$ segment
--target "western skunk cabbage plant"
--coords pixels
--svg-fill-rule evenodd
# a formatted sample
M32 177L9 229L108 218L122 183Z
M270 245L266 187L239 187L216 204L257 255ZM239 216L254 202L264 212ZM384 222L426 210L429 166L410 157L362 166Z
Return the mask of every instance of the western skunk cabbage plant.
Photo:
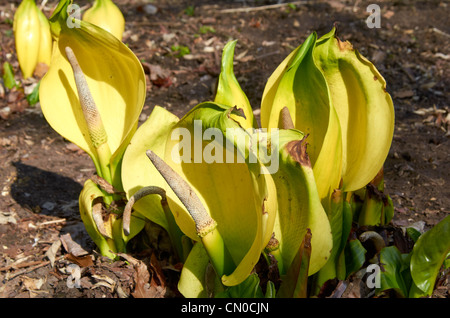
M334 246L331 257L325 269L319 275L319 285L337 275L337 262L347 239L351 209L347 200L353 192L365 188L382 169L392 141L394 125L394 109L390 95L386 91L386 83L373 64L358 53L348 41L342 42L336 35L334 27L332 31L318 39L316 33L312 34L281 63L268 80L263 95L261 106L261 125L270 129L287 127L291 125L307 135L308 150L321 200L331 222ZM364 212L361 217L377 224L384 224L385 220L384 214L390 214L388 196L384 202L370 198L366 199ZM378 205L379 209L371 208L372 205Z
M118 196L111 193L123 190L121 179L121 163L123 154L137 128L139 118L145 99L145 76L141 63L129 48L108 32L92 24L69 17L67 10L72 1L65 0L60 2L50 19L52 35L55 41L49 70L42 80L39 90L42 110L46 119L53 129L88 153L94 163L98 176L114 188L108 191L99 187L91 180L86 181L85 186L80 196L80 211L86 227L103 254L113 256L109 251L123 251L126 242L130 237L121 236L119 212L109 214L107 220L102 222L101 211L97 201L102 200L107 206Z
M267 283L265 297L308 297L311 287L315 293L328 279L344 279L363 265L365 251L359 240L348 240L353 221L366 225L384 225L392 219L393 201L384 194L383 163L387 155L393 135L394 111L385 81L373 65L352 48L351 43L339 41L334 30L319 39L315 32L286 57L269 78L262 97L261 112L262 128L258 128L250 103L234 75L233 58L236 40L224 46L217 92L214 101L200 103L181 118L156 105L150 116L138 129L138 121L145 99L145 76L139 59L118 39L98 26L71 18L67 11L71 1L62 0L49 20L54 42L50 68L42 80L39 91L43 114L53 129L88 153L95 166L97 175L86 181L79 197L80 212L87 231L104 255L115 258L118 252L126 252L126 243L141 230L148 219L167 230L179 260L183 263L178 288L185 297L263 297L258 277L253 271L260 260L277 266L282 282L277 291L273 282ZM392 288L404 296L416 297L431 294L441 264L448 268L448 216L434 228L419 237L411 254L403 255L394 246L381 249L380 260L386 270L382 274L380 291ZM356 195L363 199L357 207Z
M261 121L264 128L282 127L282 109L286 107L290 113L294 126L308 135L309 151L322 198L328 196L339 186L342 178L341 189L346 192L354 191L366 186L381 169L389 151L393 135L394 119L394 109L390 95L386 91L386 82L373 65L353 48L349 41L343 42L337 38L334 27L332 31L318 39L315 32L285 59L268 80L263 96L261 107Z

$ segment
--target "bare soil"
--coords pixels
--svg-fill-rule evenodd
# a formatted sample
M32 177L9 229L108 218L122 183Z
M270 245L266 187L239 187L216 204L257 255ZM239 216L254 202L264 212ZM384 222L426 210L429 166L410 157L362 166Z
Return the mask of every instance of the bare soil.
M374 63L386 80L395 105L396 125L392 147L384 167L386 187L395 204L395 215L391 225L398 227L421 223L426 231L450 213L450 107L449 103L450 69L450 5L449 1L378 0L381 10L381 28L370 28L365 24L367 6L374 1L306 1L277 6L277 1L196 1L194 10L189 10L190 2L178 0L147 1L143 0L115 0L126 18L126 31L123 39L141 60L147 72L147 100L139 123L146 119L156 104L180 116L200 102L213 99L220 66L221 49L228 40L237 39L235 73L257 114L266 80L288 53L303 42L311 32L316 31L320 36L328 32L337 21L339 38L346 40ZM78 197L84 182L96 172L89 157L50 128L42 115L39 103L31 107L20 90L6 90L2 85L0 110L0 298L98 297L177 297L176 280L181 266L172 262L164 231L149 223L150 236L143 253L112 263L96 254L94 245L85 231L78 212ZM16 57L11 20L19 2L1 0L0 5L1 52L0 62L11 62L23 86L31 86L39 80L39 73L34 80L22 81ZM53 254L49 252L68 232L72 241L80 245L89 255L75 256L68 252L69 247L63 245ZM70 263L81 265L81 288L69 288L68 284ZM180 58L171 48L176 45L189 47L190 53ZM448 281L437 287L436 297L448 297ZM139 282L151 276L152 288L143 290ZM49 16L57 1L49 0L43 11ZM75 1L85 10L88 1ZM48 254L57 258L52 262Z

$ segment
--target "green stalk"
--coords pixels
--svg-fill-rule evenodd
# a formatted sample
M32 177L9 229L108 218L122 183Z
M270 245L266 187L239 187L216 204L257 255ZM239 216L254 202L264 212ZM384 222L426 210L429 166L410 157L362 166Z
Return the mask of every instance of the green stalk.
M111 224L112 229L112 233L114 244L115 246L117 251L122 253L126 253L126 245L123 239L122 232L122 220L117 217L118 216L113 216L112 225Z
M202 242L214 268L218 276L221 277L224 275L229 275L234 271L235 265L219 231L218 231L216 227L208 233L202 237Z
M111 174L110 165L111 152L108 144L105 142L97 147L96 149L98 160L99 158L100 171L98 172L100 176L104 179L110 184L112 184L112 178ZM113 199L113 195L109 193L102 189L102 191L104 194L104 200L105 204L109 205L112 203Z
M107 257L111 259L115 259L116 257L115 253L117 252L116 246L113 240L108 238L107 238L103 241L97 241L96 244L100 251L100 254Z

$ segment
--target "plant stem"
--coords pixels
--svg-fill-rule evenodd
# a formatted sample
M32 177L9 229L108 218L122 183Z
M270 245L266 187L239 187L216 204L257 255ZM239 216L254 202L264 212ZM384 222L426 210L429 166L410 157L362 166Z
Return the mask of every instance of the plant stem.
M235 265L229 252L224 242L222 237L216 227L208 233L202 238L202 242L214 268L219 277L231 274L235 267Z
M109 147L107 143L105 142L97 147L96 149L98 158L101 171L98 171L99 175L109 183L112 184L112 178L110 168L110 164L111 152ZM102 189L102 192L105 194L104 199L105 204L109 205L112 203L113 199L113 195L109 193L108 193Z

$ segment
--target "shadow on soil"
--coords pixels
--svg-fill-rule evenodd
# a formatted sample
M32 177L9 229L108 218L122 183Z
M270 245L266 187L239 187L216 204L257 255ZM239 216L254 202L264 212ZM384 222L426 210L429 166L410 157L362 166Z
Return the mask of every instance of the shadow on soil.
M23 207L31 210L36 213L41 213L47 215L59 217L70 217L75 209L69 209L66 207L78 204L78 194L82 191L82 186L70 178L66 177L25 164L19 161L12 163L17 171L17 178L11 186L11 194L14 200Z

